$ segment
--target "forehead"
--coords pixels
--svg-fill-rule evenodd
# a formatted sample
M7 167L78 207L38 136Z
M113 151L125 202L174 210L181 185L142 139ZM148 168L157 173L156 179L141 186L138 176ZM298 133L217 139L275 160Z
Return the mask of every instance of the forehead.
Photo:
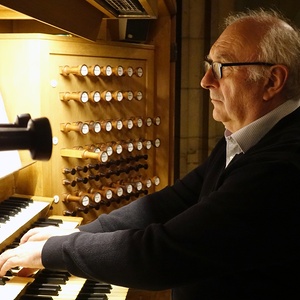
M215 61L225 62L228 61L250 61L256 58L258 53L257 52L259 42L261 38L261 33L257 30L256 26L250 26L250 21L246 22L241 22L235 23L227 27L216 41L211 48L209 55L209 58Z

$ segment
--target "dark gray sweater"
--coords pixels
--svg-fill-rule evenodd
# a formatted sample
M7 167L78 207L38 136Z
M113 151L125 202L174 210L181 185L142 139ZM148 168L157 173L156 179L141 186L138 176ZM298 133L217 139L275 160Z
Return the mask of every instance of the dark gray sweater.
M107 215L102 215L91 223L80 227L81 232L69 236L53 237L46 242L42 254L42 262L46 268L67 270L77 276L98 279L118 285L147 290L173 289L173 300L228 299L272 299L276 296L282 299L295 299L289 297L288 293L300 295L299 287L300 271L299 267L300 243L300 109L297 110L283 119L260 141L246 153L236 156L225 170L225 143L224 138L219 142L206 162L173 185L153 194L144 197Z

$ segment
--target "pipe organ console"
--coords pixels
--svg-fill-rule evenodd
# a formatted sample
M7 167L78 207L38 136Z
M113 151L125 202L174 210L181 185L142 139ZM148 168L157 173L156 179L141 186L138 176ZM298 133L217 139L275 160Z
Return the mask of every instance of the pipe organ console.
M22 164L19 170L0 178L0 253L8 248L17 246L20 236L33 226L54 226L75 227L93 220L103 213L108 213L139 198L162 188L173 181L173 98L170 80L171 71L170 60L170 38L158 34L160 46L106 41L91 42L68 34L28 33L0 33L0 92L9 120L19 115L13 124L0 125L0 150L18 149ZM24 278L17 275L20 270L16 268L0 280L0 296L5 295L6 300L25 299L128 299L128 289L78 278L67 273L53 273L49 270L38 270L32 277ZM23 140L23 147L16 148L6 131L10 131L18 141ZM165 27L158 21L157 26L165 33L170 34L168 17ZM51 126L51 130L43 131L46 118ZM149 299L138 296L131 299ZM28 140L35 142L28 146ZM40 118L31 120L31 116Z
M39 200L33 201L38 210L30 209L30 217L22 218L25 222L12 222L0 227L1 251L16 244L15 240L32 223L38 219L59 216L60 220L80 218L80 223L86 223L96 218L99 214L108 212L156 190L167 184L169 180L165 160L168 156L169 134L166 130L169 121L168 104L157 103L156 91L154 74L155 66L153 46L115 45L92 43L68 36L55 36L36 34L0 35L0 52L5 59L0 70L0 82L1 92L7 112L10 117L22 111L29 112L33 115L46 116L50 121L52 132L51 150L52 154L48 161L37 161L17 172L14 190L17 194L41 196ZM40 299L32 295L33 291L44 294L44 284L38 285L40 276L52 278L52 274L39 271L33 278L21 278L15 274L10 274L0 282L0 293L14 290L9 299ZM71 287L60 292L55 288L55 295L47 295L47 299L88 299L80 295L80 291L84 286L92 283L63 273ZM112 287L105 299L126 299L127 289L122 289L122 296L115 298L114 293L120 287ZM44 146L43 135L35 137L36 145ZM26 162L29 156L26 152L20 151L21 160ZM8 227L15 232L8 237L3 235ZM10 198L1 203L17 202L16 197ZM69 296L59 298L59 293ZM74 283L79 283L76 288L72 287ZM0 220L5 221L2 212ZM69 293L78 289L75 295ZM88 288L101 290L101 287Z

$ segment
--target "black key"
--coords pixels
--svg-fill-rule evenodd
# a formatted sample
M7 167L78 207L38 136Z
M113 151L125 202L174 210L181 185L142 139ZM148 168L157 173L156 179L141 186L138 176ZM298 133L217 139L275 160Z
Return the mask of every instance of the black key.
M39 276L53 276L53 277L57 276L58 277L62 277L67 279L69 276L69 274L67 273L57 271L59 272L57 272L53 271L55 272L42 272L44 271L40 272L36 275Z
M25 198L12 196L10 197L5 201L15 201L15 202L28 204L29 203L33 203L33 200L30 198Z
M41 270L38 274L47 274L47 275L51 274L49 275L54 274L58 274L60 276L70 277L72 275L69 272L65 271L52 270L46 269Z
M54 299L50 296L38 295L26 294L24 295L23 295L18 299L23 300L42 300L40 299L45 300L52 300Z
M6 218L9 217L7 218L13 217L19 214L19 212L16 212L12 210L0 210L0 214L1 216Z
M109 293L111 292L109 288L95 287L89 287L83 286L83 288L81 290L82 292L87 293L103 293L101 294Z
M57 284L61 284L65 285L66 284L66 280L62 278L48 277L41 278L43 277L39 278L36 278L34 282L39 283L48 283Z
M32 282L29 287L36 288L40 288L38 287L45 288L50 288L58 290L56 291L61 291L61 286L59 284L43 283L38 283Z
M46 218L41 218L37 221L44 222L49 222L57 224L61 224L64 222L60 219L56 219Z
M107 296L106 293L92 293L84 292L81 290L79 294L80 296L93 297L102 297Z
M107 295L99 296L93 296L81 295L79 294L76 298L75 300L108 300L108 299Z
M67 276L63 274L38 274L38 277L37 275L36 279L51 278L61 279L65 281L65 282L69 280L68 276Z
M6 276L14 276L14 274L11 269L7 271L5 275Z
M0 223L4 224L8 221L7 220L6 218L1 216L0 219Z
M14 203L8 202L3 201L5 202L3 202L0 204L0 208L4 207L9 208L13 208L19 211L20 211L23 209Z
M103 282L95 281L91 280L87 280L85 284L83 285L86 286L94 286L108 288L108 289L112 289L112 288L111 284L110 284Z
M6 200L5 199L4 203L11 203L15 205L18 205L20 207L25 208L30 205L30 204L34 202L33 201L32 199L16 198L10 198Z
M4 218L7 222L8 220L9 222L10 218L7 214L1 213L0 212L0 217Z
M5 285L7 280L9 280L5 277L1 277L3 278L0 278L0 286L3 285Z
M33 225L33 227L43 227L52 226L56 226L58 227L59 225L54 223L48 222L35 222Z
M29 286L28 287L26 290L27 295L28 294L41 295L58 296L59 294L58 290L54 288L36 287L37 288Z

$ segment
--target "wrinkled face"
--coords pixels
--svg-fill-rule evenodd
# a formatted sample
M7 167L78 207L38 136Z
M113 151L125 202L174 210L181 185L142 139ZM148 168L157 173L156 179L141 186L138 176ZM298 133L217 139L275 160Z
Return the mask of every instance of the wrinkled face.
M217 121L222 122L229 131L234 132L252 122L262 115L263 105L264 79L257 82L249 80L248 69L251 66L228 66L222 68L222 79L216 79L213 75L211 68L206 72L200 83L202 87L209 90L211 101L214 107L213 112L213 118ZM212 47L208 56L208 60L222 63L241 62L252 62L257 61L257 48L262 30L257 24L253 25L251 20L233 24L226 28Z

